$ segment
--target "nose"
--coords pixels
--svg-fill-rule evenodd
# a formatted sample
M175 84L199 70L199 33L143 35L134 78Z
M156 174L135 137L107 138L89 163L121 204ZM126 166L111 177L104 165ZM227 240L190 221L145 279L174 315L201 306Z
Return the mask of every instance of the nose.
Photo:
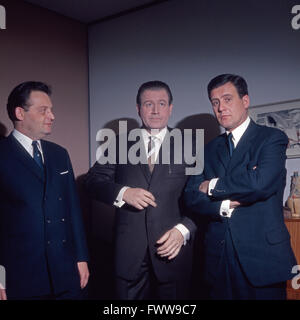
M220 112L224 111L226 109L225 105L226 104L222 101L219 102L218 111Z
M156 103L153 105L152 112L154 114L160 113L159 112L159 108L157 104Z
M50 109L48 112L48 117L53 121L55 118L54 114Z

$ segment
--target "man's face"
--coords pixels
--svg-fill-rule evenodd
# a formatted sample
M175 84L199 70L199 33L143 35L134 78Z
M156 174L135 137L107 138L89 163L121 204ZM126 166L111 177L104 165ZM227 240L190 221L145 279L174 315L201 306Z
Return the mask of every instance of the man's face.
M16 122L16 128L21 130L21 132L25 134L34 140L40 139L51 133L52 125L54 120L54 116L52 110L52 104L49 96L45 93L41 91L32 91L29 97L27 104L30 107L27 111L20 107L16 108L16 115L19 120L22 120Z
M230 82L229 82L217 88L216 88L211 91L210 98L213 108L215 114L219 124L227 130L232 131L245 121L248 115L247 110L249 106L249 95L244 95L241 99L235 86Z
M148 131L152 129L158 129L160 130L167 126L169 117L170 117L172 111L173 105L169 105L169 98L166 89L159 89L157 90L146 90L142 93L141 98L141 106L137 106L137 110L140 117L142 121L144 126Z

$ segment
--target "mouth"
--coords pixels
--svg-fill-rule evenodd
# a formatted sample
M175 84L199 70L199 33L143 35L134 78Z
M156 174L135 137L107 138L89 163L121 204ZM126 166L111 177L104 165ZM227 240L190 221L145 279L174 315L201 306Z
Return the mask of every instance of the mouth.
M225 120L231 116L229 115L222 115L220 116L221 120Z

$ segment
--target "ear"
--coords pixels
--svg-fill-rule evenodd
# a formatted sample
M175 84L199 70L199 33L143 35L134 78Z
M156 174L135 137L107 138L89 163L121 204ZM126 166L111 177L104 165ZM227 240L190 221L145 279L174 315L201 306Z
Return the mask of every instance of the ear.
M173 107L173 104L170 104L169 107L169 115L171 115Z
M137 112L140 117L140 109L139 105L136 105Z
M16 107L15 110L15 114L16 118L20 121L24 120L24 118L25 110L21 107Z
M247 108L248 110L250 103L250 99L248 95L244 95L242 98L243 104L246 110Z

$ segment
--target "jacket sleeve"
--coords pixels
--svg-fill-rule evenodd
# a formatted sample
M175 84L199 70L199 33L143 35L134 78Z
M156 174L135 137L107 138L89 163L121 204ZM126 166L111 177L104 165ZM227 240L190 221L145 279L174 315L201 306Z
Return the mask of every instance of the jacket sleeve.
M85 178L85 187L90 197L95 200L100 201L107 204L112 205L117 197L123 185L119 184L115 182L115 178L116 164L99 164L97 161L93 166L88 172Z
M267 199L277 192L279 185L282 185L286 172L285 166L286 154L286 149L288 142L288 137L281 131L277 130L272 132L258 148L260 148L258 157L256 163L249 163L248 167L239 168L228 175L219 179L212 193L212 197L216 200L223 200L228 199L250 204L259 201Z
M70 212L73 237L73 239L75 246L77 262L88 261L88 251L85 232L84 227L81 209L79 201L78 192L76 186L74 175L71 163L68 153L66 153L67 159L68 169L70 173L69 176L70 204L71 208Z
M210 197L204 193L199 191L199 187L201 183L205 180L205 174L191 176L188 181L187 185L184 192L184 197L186 206L196 214L207 215L211 216L213 218L220 219L219 211L222 201L218 201Z

